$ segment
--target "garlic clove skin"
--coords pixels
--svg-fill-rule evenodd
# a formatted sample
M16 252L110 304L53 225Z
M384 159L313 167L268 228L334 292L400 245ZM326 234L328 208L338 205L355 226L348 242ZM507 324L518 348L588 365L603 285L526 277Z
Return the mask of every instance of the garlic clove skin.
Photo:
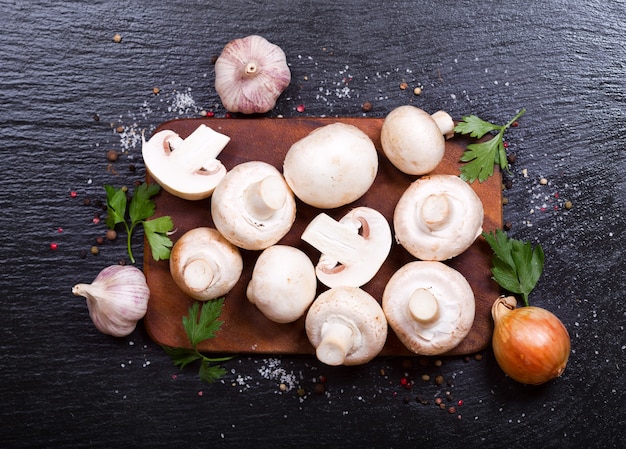
M86 298L89 314L96 328L102 333L117 337L124 337L133 332L138 321L146 315L150 293L145 276L142 271L133 266L112 265L103 269L91 284L76 284L72 289L72 293L77 296L82 296Z
M244 38L236 39L228 43L224 48L215 63L215 88L224 106L228 111L248 114L268 112L274 107L279 96L284 91L291 81L291 74L286 59L286 55L280 47L257 35L252 35Z

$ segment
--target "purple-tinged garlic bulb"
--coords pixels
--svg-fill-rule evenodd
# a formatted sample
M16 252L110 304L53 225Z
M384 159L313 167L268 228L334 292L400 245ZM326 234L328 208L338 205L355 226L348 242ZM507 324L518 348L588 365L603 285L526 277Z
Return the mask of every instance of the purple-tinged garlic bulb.
M268 112L274 107L278 98L290 83L291 75L286 59L286 55L280 47L257 35L252 35L242 38L233 40L226 45L215 63L215 88L225 108L229 111L247 114Z
M138 321L145 316L150 295L145 276L141 270L133 266L112 265L103 269L91 284L78 284L73 287L72 293L77 296L82 296L86 298L90 316L97 329L105 334L117 337L126 336L133 332Z

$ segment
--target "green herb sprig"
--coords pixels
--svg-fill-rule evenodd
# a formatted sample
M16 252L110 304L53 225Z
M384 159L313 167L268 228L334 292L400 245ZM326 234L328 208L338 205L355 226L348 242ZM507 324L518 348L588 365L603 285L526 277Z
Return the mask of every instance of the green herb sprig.
M172 357L174 364L182 369L188 364L199 360L200 364L199 375L201 380L207 383L211 383L222 377L226 372L225 368L214 364L232 359L232 356L216 358L209 358L198 351L197 347L201 342L215 337L224 322L219 320L223 306L224 298L203 302L202 308L197 300L189 309L188 315L182 318L183 327L192 347L191 349L185 348L174 348L167 346L163 346L164 350Z
M492 266L491 270L494 280L503 288L512 293L521 295L525 306L529 305L528 297L538 281L543 270L544 262L544 253L541 245L532 246L529 242L509 238L505 232L499 229L494 232L482 234L493 251Z
M472 137L480 139L488 133L497 131L494 137L484 142L468 144L460 160L467 163L461 167L461 178L471 183L478 179L480 183L492 176L494 171L494 167L497 163L504 170L508 170L508 164L506 151L503 140L504 132L526 112L523 108L516 116L504 125L496 125L483 120L475 115L466 116L455 126L454 131L461 134L468 134Z
M117 189L109 185L104 185L107 195L107 213L106 224L109 229L114 229L117 224L123 223L127 233L127 249L131 262L135 263L131 245L133 232L138 225L143 225L145 235L151 248L152 255L155 260L169 259L172 242L167 234L174 229L173 221L170 216L159 217L152 220L147 220L154 215L156 207L154 202L151 198L160 191L160 185L143 183L135 189L127 210L127 197L125 188Z

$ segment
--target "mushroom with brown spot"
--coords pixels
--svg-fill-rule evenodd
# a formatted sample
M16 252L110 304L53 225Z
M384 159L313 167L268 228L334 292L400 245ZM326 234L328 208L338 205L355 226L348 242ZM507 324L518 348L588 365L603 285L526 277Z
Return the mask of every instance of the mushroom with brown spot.
M403 266L392 275L383 292L382 307L389 324L401 342L412 352L422 355L438 355L452 350L466 337L472 326L475 314L475 298L471 287L465 277L458 271L441 262L435 261L413 261Z
M389 254L392 242L391 230L386 218L380 212L368 207L358 207L353 209L337 222L324 212L315 217L304 230L301 238L321 252L320 258L316 266L316 275L323 284L329 287L347 286L359 287L370 281L377 273Z
M381 130L381 144L383 152L394 166L404 173L411 175L424 175L434 170L443 158L445 150L445 139L454 136L454 122L450 115L444 111L439 111L431 115L419 108L409 105L404 105L394 109L385 117Z
M170 272L173 279L182 292L195 299L204 301L218 298L228 293L240 279L243 269L243 261L238 248L229 242L215 229L207 227L199 227L188 231L179 238L173 246L170 256Z
M367 192L374 182L378 169L378 155L374 144L367 134L355 126L338 122L317 128L309 134L296 142L289 149L283 162L283 174L294 194L303 202L314 207L325 209L339 207L355 201Z
M281 174L274 166L262 161L248 161L235 166L216 187L211 200L211 216L216 227L225 238L238 247L249 250L262 250L280 241L290 230L295 220L296 210L295 197Z
M457 176L451 175L431 175L420 178L409 185L396 205L393 218L396 241L417 259L443 261L459 255L472 245L482 231L484 212L482 202L471 186Z
M355 365L367 363L380 353L385 344L388 331L388 325L380 304L368 293L357 287L335 287L320 294L311 306L306 316L305 325L306 333L310 342L316 349L316 356L323 363L334 366L343 365Z
M148 142L142 135L142 154L147 170L154 180L171 194L187 200L198 200L210 197L216 186L226 174L226 169L217 157L231 139L227 136L217 132L203 124L197 128L185 139L181 138L176 132L169 130L162 130L153 135Z
M252 303L270 320L279 323L290 323L302 317L315 298L317 285L314 266L306 254L297 248L284 245L274 245L265 249L259 256L254 266L251 278L246 291L247 298Z

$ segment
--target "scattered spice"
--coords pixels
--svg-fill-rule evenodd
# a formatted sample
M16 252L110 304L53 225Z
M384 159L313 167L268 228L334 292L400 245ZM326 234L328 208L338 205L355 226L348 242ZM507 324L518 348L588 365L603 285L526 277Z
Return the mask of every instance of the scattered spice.
M296 107L296 111L300 113L301 113L305 111L305 107L304 104L300 104Z
M370 112L373 108L373 106L371 102L367 101L363 103L361 108L363 112Z
M113 37L113 41L116 43L120 43L122 40L122 36L118 33L116 33Z
M116 239L117 237L117 232L113 229L107 229L106 234L106 236L107 240L112 241Z
M571 201L569 200L567 200L564 204L565 209L569 210L570 209L574 206L573 205Z
M158 95L160 92L160 88L158 87L153 87L152 92L154 95Z
M49 244L50 248L50 249L54 251L58 249L58 244L54 242L53 242Z
M119 156L117 151L113 149L107 150L106 157L109 162L113 162L117 161Z
M414 95L420 95L422 92L422 88L420 87L415 87L413 91Z
M408 84L405 82L401 82L399 86L400 89L402 90L406 90L408 88Z
M90 250L90 252L92 255L96 255L99 254L99 248L96 246L92 246Z

